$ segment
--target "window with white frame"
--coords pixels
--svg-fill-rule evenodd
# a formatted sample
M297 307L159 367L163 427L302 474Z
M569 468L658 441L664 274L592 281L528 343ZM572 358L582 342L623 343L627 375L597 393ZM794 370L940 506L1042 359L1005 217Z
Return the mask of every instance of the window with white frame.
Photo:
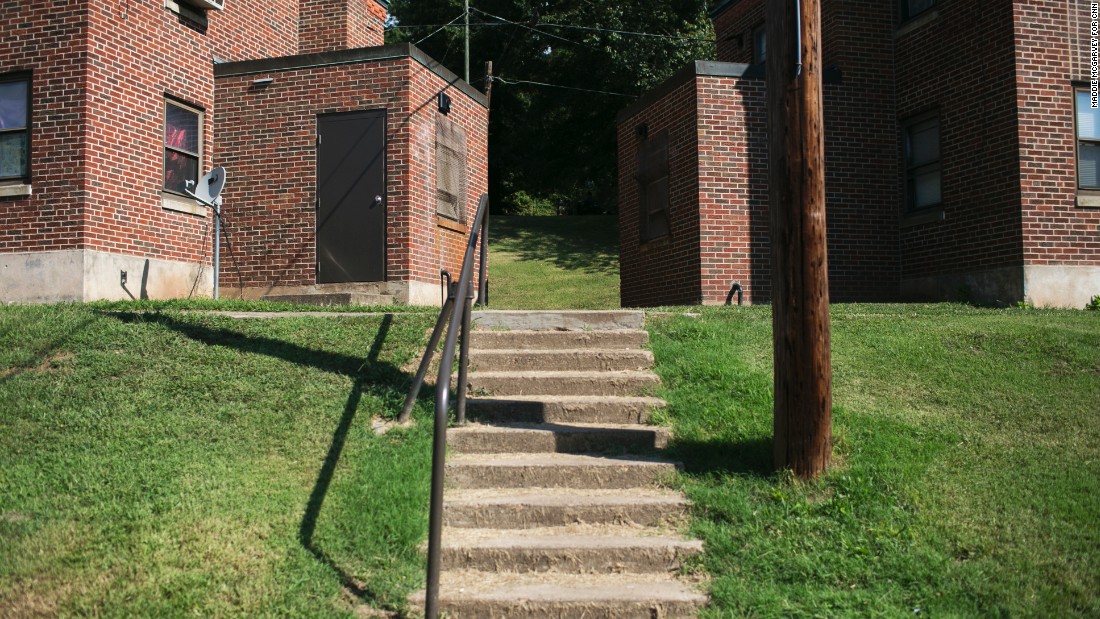
M0 76L0 181L17 181L24 182L29 179L30 127L30 76L25 74Z
M172 100L165 100L164 168L163 190L185 195L184 190L189 187L194 191L193 184L198 181L202 154L202 137L203 115L200 110Z
M1082 189L1100 190L1100 110L1091 106L1091 93L1087 90L1079 89L1075 91L1077 155L1077 186Z
M908 121L904 124L904 144L906 179L906 199L908 210L917 210L939 205L942 200L941 193L942 175L941 171L940 122L938 116L925 115Z

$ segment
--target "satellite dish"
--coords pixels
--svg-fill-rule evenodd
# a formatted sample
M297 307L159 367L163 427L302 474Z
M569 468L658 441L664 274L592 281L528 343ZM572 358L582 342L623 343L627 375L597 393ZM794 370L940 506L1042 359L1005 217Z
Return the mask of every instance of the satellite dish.
M217 200L224 186L226 175L224 168L220 167L216 167L200 179L194 191L184 190L188 193L204 204L211 205Z

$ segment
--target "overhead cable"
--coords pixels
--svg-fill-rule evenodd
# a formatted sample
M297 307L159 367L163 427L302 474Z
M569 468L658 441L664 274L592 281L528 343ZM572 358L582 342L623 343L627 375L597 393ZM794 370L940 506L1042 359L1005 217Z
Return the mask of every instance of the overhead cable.
M509 85L532 85L577 91L591 93L631 98L635 98L637 95L613 92L580 88L525 80L511 80L502 78L498 76L488 76L491 82Z

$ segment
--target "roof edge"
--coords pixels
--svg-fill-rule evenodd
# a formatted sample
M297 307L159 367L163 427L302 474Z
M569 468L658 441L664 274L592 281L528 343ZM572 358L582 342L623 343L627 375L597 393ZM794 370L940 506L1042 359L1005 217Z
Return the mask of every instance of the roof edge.
M479 91L411 43L342 50L214 64L214 77L218 78L316 68L331 66L411 58L484 107L488 108L488 100L485 94Z
M619 113L616 118L616 124L621 124L636 115L649 106L663 98L688 81L697 77L734 77L746 79L765 79L764 64L751 65L736 63L709 61L694 61L685 66L664 82L655 88L649 91Z

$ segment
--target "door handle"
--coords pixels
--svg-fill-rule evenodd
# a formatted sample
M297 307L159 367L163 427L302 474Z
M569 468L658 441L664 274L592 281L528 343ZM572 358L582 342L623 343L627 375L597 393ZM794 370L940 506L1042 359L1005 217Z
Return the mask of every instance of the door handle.
M374 205L379 206L381 206L383 202L383 199L381 195L376 195L374 198Z

